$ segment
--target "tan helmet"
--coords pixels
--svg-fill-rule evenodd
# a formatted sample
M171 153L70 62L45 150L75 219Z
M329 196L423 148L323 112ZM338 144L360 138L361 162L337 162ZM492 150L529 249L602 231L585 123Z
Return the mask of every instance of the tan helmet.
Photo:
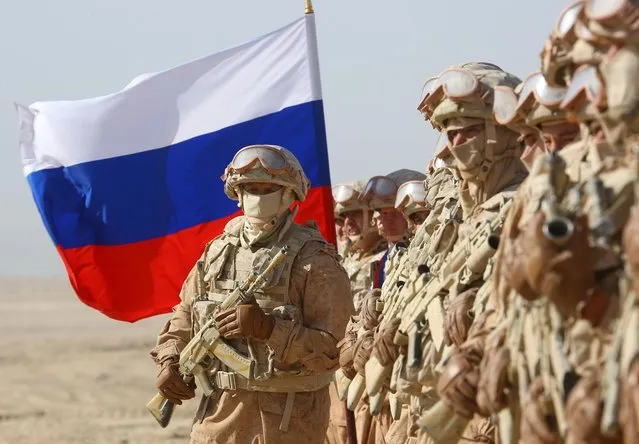
M498 66L491 63L481 62L470 62L458 66L454 66L441 73L438 77L440 84L429 90L425 91L425 95L420 105L420 109L436 128L444 129L448 120L454 118L493 120L493 96L494 88L498 86L506 86L514 88L521 82L519 78L503 70ZM459 77L456 85L462 85L456 95L448 89L445 93L447 76L452 75Z
M368 204L370 208L375 210L385 208L394 208L397 192L400 186L407 181L416 180L424 181L426 175L415 170L401 169L393 172L385 176L375 176L370 179L366 185L363 198Z
M334 185L332 188L332 192L334 204L334 213L336 217L341 217L343 213L351 211L362 210L368 211L368 204L362 199L364 190L367 180L359 180L357 181L347 182Z
M236 188L244 183L268 183L277 184L292 190L297 200L302 201L306 198L310 183L298 160L293 153L283 147L275 145L260 145L249 145L239 150L226 168L222 178L225 182L225 192L228 197L234 200L239 200Z

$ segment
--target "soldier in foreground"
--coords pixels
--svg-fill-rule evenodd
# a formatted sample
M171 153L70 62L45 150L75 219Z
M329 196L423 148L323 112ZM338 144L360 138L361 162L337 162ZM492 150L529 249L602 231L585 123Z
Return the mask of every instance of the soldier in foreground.
M194 387L185 383L178 370L180 352L205 323L213 317L220 334L236 351L250 359L252 370L247 378L216 361L206 370L205 375L212 389L211 394L202 398L191 432L191 444L230 443L322 443L329 418L328 386L338 362L337 343L343 336L348 317L353 310L348 277L338 262L337 254L315 228L299 225L292 221L297 210L289 210L294 201L304 201L310 184L297 159L287 150L279 146L252 145L238 151L224 173L225 192L231 199L238 200L245 214L228 222L223 233L208 243L200 259L185 281L172 317L161 332L151 355L160 370L155 383L162 394L177 404L195 396ZM288 250L284 262L255 294L254 300L223 310L216 310L234 288L264 267L285 246Z

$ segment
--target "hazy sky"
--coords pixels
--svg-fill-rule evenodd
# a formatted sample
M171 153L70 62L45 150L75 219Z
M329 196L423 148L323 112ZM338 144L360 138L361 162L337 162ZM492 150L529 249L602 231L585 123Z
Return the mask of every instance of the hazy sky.
M304 0L239 1L111 0L38 0L22 1L0 0L0 195L2 206L0 221L0 275L45 275L64 274L63 267L39 217L23 174L17 143L17 122L13 101L28 105L35 101L89 98L118 91L140 73L158 71L236 45L283 26L303 14ZM423 81L453 64L475 61L490 61L522 78L539 66L539 52L566 1L549 0L530 2L506 0L474 0L335 1L315 0L321 75L333 183L390 172L405 167L423 171L436 143L436 134L416 110Z

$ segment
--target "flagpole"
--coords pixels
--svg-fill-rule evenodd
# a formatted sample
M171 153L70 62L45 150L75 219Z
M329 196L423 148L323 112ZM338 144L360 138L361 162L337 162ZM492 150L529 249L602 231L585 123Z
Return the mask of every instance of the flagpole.
M313 8L312 1L310 0L305 0L305 14L314 14L314 10Z

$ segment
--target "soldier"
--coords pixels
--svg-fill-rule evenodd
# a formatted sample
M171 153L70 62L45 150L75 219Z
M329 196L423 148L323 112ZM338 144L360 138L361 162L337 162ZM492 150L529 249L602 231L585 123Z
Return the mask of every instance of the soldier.
M295 200L303 201L307 194L309 182L297 159L285 148L268 145L251 145L238 151L224 173L225 192L231 199L239 200L244 215L231 220L222 233L207 244L201 257L203 274L195 266L186 279L172 317L161 331L151 356L160 369L156 384L161 393L178 404L194 396L194 389L183 381L178 371L179 354L196 332L214 315L220 334L239 352L250 357L255 362L250 380L221 365L215 365L206 372L214 389L210 396L203 396L191 430L191 442L195 444L260 442L277 443L321 442L329 420L329 403L328 386L338 361L337 344L342 337L352 306L348 277L338 262L337 254L316 229L292 222L297 210L288 209ZM255 303L239 305L222 311L214 310L238 284L262 268L266 261L285 246L289 247L285 262L257 294Z
M373 336L373 330L376 326L379 318L378 302L387 273L394 271L393 266L405 250L409 235L407 222L402 213L394 207L398 188L404 183L411 180L425 180L425 175L416 171L403 169L384 176L376 176L368 180L363 197L373 212L373 219L380 235L386 240L388 247L376 265L375 279L372 286L376 291L368 292L359 315L349 323L347 335L340 350L340 364L344 373L352 379L357 373L358 377L349 389L352 393L358 383L363 384L364 366L369 357ZM355 420L359 443L382 443L391 421L388 403L379 402L376 406L370 406L367 397L356 397L351 394L352 402L358 404L355 408ZM371 415L371 408L376 415Z
M418 180L414 180L406 182L399 187L395 203L395 208L401 212L406 220L411 238L413 238L419 228L424 222L429 215L430 211L426 203L426 198L427 178L422 181Z
M348 237L349 246L342 260L342 264L348 273L351 284L355 311L359 312L362 301L368 290L373 287L373 281L377 270L376 265L382 257L387 247L386 241L382 238L373 224L372 218L373 214L367 203L363 198L364 189L367 181L357 181L355 182L336 185L333 189L334 198L336 202L335 211L336 215L344 219L343 230L344 236Z
M373 351L376 360L387 365L393 363L379 350L384 341L383 335L387 330L386 324L393 321L396 300L405 284L413 281L422 274L418 270L425 266L437 269L439 261L435 259L441 256L443 251L450 242L457 218L461 219L461 214L455 214L458 209L456 195L456 180L448 167L442 162L437 162L437 166L433 165L429 168L430 177L425 181L426 187L425 202L430 211L424 222L419 226L416 234L412 240L406 253L403 257L402 272L395 280L397 284L391 282L382 289L382 299L384 303L384 309L379 327L375 334L374 342L378 349ZM428 438L422 434L413 422L431 405L432 398L423 393L417 372L394 373L389 380L383 382L395 392L388 395L391 411L394 420L387 433L385 440L389 443L399 442L412 444ZM402 207L400 190L395 206ZM428 343L423 344L427 354ZM448 164L451 165L450 159L446 159ZM444 223L443 229L438 228ZM413 197L416 201L418 196Z
M560 157L545 157L536 164L530 178L536 181L536 196L528 196L530 208L541 208L542 212L519 213L515 207L504 230L495 282L495 291L505 303L507 309L506 324L494 333L481 364L477 402L490 413L496 413L509 404L518 405L510 415L501 413L499 418L511 420L521 417L521 443L547 443L565 439L569 442L582 443L617 442L614 428L600 418L604 404L601 393L608 392L607 407L616 405L614 384L600 384L598 379L610 339L610 324L617 316L617 284L622 264L615 252L619 250L620 222L627 218L629 180L633 175L622 167L623 152L602 140L597 122L605 109L601 105L597 77L583 77L589 68L581 68L573 48L590 48L588 62L596 65L607 50L580 40L570 43L557 37L560 29L565 35L572 29L583 29L583 24L575 23L574 8L581 8L581 4L571 5L561 16L551 38L567 55L561 60L541 59L549 81L570 85L562 93L559 110L581 120L583 140L559 152ZM520 427L515 422L506 439L515 440ZM566 14L573 18L573 23L565 21ZM563 70L563 76L554 75ZM577 157L568 155L571 150Z
M458 191L463 220L459 227L453 249L443 261L442 270L420 287L432 293L422 294L420 289L404 310L399 328L400 333L408 334L408 367L422 366L423 382L430 386L437 383L440 396L448 404L449 386L460 375L445 368L441 378L435 365L444 352L444 341L452 350L464 343L474 316L482 314L486 294L485 283L490 270L486 271L487 251L485 234L492 231L499 232L510 199L527 173L519 158L523 153L517 141L518 135L508 128L499 125L493 120L492 101L494 88L498 86L515 87L521 81L494 65L486 63L469 63L464 65L452 67L426 83L420 110L435 127L446 132L448 144L445 151L455 158L455 170L460 180ZM494 439L487 420L478 420L471 423L463 440L482 442ZM426 426L428 434L435 438L447 427L437 419ZM415 354L411 341L422 341L423 336L430 336L428 349L421 348L421 356ZM466 360L469 350L459 349L448 361ZM469 420L475 411L459 411ZM445 320L443 304L448 305ZM446 281L452 285L440 286Z

